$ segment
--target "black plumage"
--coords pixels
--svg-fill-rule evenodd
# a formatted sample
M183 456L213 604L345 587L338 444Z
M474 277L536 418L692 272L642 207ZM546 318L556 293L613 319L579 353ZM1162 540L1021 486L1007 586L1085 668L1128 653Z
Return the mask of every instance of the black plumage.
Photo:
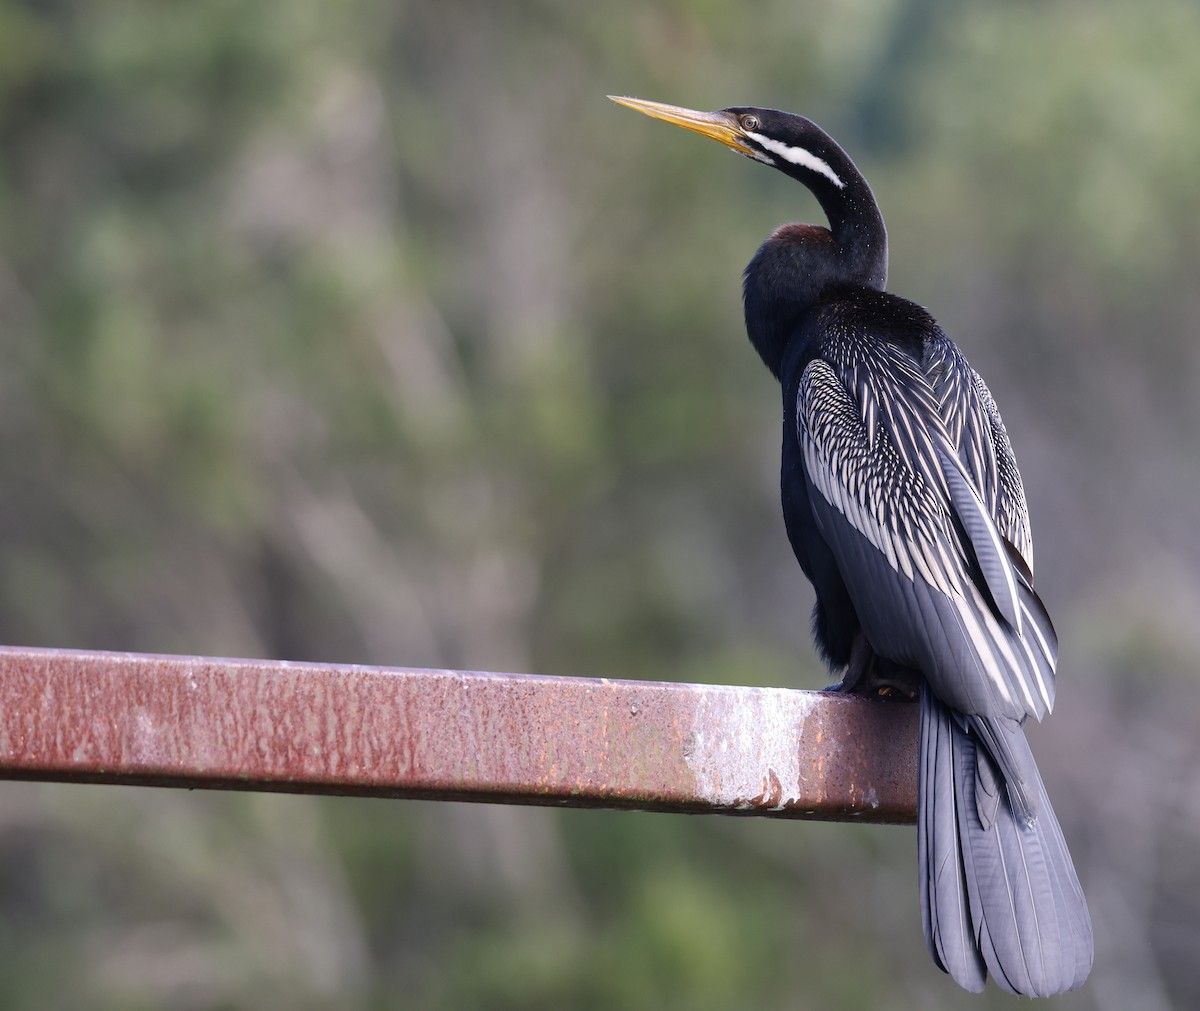
M787 224L767 238L746 269L743 290L747 335L767 366L782 384L784 425L781 490L787 533L799 563L815 588L814 635L823 657L842 678L835 690L919 696L921 708L918 844L924 933L936 963L969 990L981 990L989 972L1000 986L1022 995L1045 996L1078 987L1091 969L1093 944L1089 914L1073 865L1022 730L1026 718L1042 719L1053 705L1057 640L1049 618L1033 587L1032 541L1024 491L1003 422L983 380L923 307L886 292L887 232L873 193L849 157L824 131L802 116L746 107L705 113L631 99L616 101L709 137L802 181L818 199L830 225Z

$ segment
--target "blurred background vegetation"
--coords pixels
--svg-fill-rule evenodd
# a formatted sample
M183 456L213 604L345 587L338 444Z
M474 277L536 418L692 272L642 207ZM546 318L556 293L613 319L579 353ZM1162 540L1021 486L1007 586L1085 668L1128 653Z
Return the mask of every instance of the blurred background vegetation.
M1092 903L1097 969L1067 1008L1156 1009L1200 1003L1200 710L1195 659L1200 649L1200 203L1199 7L1187 0L986 4L935 0L617 4L274 0L177 4L2 1L0 21L0 642L810 687L825 683L808 641L809 590L787 547L777 505L778 389L744 342L738 273L779 220L821 218L802 187L690 136L617 109L603 95L622 92L701 108L769 104L809 114L840 138L872 181L891 229L893 289L930 306L994 389L1030 487L1041 588L1063 642L1058 714L1033 740ZM6 1008L931 1008L964 1006L968 998L932 966L921 939L912 830L435 804L4 784L0 790L0 1005ZM1008 1005L995 991L971 1006Z

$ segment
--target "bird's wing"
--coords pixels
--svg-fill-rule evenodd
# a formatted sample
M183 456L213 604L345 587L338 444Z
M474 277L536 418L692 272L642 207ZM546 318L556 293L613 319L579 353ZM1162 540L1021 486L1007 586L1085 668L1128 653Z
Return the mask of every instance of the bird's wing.
M1052 707L1056 641L1048 616L1034 593L1025 560L997 525L998 490L994 454L989 471L985 452L975 462L961 450L950 428L955 425L973 439L990 440L989 418L960 418L953 409L944 415L944 400L920 364L891 345L873 344L871 354L838 364L817 358L801 376L797 397L797 425L815 521L834 555L869 642L880 655L923 671L938 696L959 712L1019 719L1031 715L1039 719Z

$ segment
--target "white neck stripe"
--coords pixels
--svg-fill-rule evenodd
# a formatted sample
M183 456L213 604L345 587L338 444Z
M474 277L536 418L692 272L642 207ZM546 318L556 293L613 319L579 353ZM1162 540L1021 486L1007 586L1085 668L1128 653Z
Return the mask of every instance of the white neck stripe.
M792 164L807 168L827 178L840 189L845 189L845 183L833 170L827 162L803 148L791 146L760 134L748 132L747 135L767 151L777 155Z

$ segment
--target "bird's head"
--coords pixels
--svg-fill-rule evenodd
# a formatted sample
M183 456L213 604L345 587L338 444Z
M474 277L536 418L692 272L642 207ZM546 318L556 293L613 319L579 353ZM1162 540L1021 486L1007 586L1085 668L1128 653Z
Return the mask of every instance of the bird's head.
M713 139L746 156L776 168L798 179L816 193L828 187L843 192L851 180L843 167L850 159L823 130L805 117L772 109L748 107L734 107L713 112L698 111L634 98L609 96L614 102Z
M850 285L883 291L887 275L887 235L881 213L866 180L843 149L819 126L802 116L772 109L749 107L733 107L713 112L698 111L640 99L610 96L616 103L715 140L754 160L770 166L803 183L817 199L829 220L829 230L817 225L783 225L764 242L746 270L743 291L749 337L770 369L778 376L784 348L797 321L830 291Z
M843 149L820 126L803 116L772 109L749 107L733 107L713 112L700 111L634 98L609 96L614 102L717 141L739 153L770 166L802 182L814 194L826 214L835 241L844 254L844 266L861 284L882 289L886 280L886 232L878 206L865 179Z

